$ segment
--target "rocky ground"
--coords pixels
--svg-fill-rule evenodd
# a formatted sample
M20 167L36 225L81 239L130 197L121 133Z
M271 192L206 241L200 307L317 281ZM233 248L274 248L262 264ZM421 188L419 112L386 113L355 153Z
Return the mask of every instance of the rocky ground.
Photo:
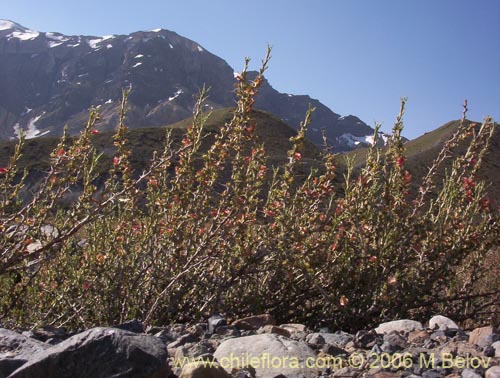
M132 321L114 328L95 328L76 334L70 334L65 329L48 327L27 332L0 329L0 378L45 378L114 377L161 378L168 377L191 378L265 378L362 377L385 378L399 377L424 378L456 377L471 378L500 378L500 333L492 327L482 327L466 333L451 320L442 316L435 316L425 325L412 320L399 320L381 324L373 330L365 330L352 334L340 331L331 332L327 329L311 330L300 324L287 324L277 325L270 315L260 315L237 320L230 324L221 316L213 316L205 323L144 328L140 322Z

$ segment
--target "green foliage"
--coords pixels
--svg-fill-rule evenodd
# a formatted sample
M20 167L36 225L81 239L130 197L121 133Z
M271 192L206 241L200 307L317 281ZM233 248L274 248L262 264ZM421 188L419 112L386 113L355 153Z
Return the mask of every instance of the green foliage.
M231 118L208 134L203 131L210 115L202 112L206 91L201 92L192 121L178 143L174 143L173 128L167 128L163 149L154 153L145 171L133 173L125 115L128 92L124 92L120 121L115 134L111 168L103 180L101 157L92 141L98 137L93 129L99 114L92 110L87 125L77 139L70 141L65 135L52 152L49 171L29 203L18 198L25 181L14 181L24 141L22 137L8 165L0 173L0 305L3 324L30 326L42 324L64 325L76 328L118 323L137 316L149 324L198 319L217 311L233 317L268 311L281 320L315 324L319 321L345 328L363 328L383 319L411 316L417 317L436 312L453 315L457 320L480 316L499 292L497 287L476 291L473 282L484 276L484 258L499 238L499 212L485 196L485 184L476 176L495 126L489 118L473 129L464 121L420 182L415 183L405 167L405 150L401 138L405 100L402 105L387 149L370 148L359 175L350 164L339 189L337 185L335 155L325 152L321 169L312 170L307 177L301 177L306 130L313 110L309 111L297 135L292 137L287 162L269 172L264 147L256 137L252 108L269 60L269 52L256 79L248 82L246 67L237 78L238 103ZM464 136L472 132L473 136L466 153L455 160L442 184L436 183L436 172ZM410 187L416 185L420 190L412 194Z

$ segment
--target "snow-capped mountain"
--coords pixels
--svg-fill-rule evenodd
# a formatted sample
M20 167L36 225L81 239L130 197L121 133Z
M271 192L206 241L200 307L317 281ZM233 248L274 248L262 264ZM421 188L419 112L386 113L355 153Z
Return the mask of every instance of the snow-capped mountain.
M68 36L60 33L34 31L8 20L0 20L0 139L15 138L22 129L29 138L45 135L54 136L60 135L65 125L69 126L70 133L77 133L82 127L88 115L88 109L92 106L99 107L102 117L98 126L102 131L114 128L117 122L122 89L132 87L127 124L132 127L158 126L175 122L190 116L199 90L204 85L210 88L207 108L221 108L234 106L234 70L222 59L212 54L198 44L171 31L160 29L134 32L128 35L94 36ZM354 116L342 117L318 101L304 95L299 96L280 93L265 82L257 99L257 107L275 114L296 128L303 119L310 102L316 108L308 136L315 143L322 144L321 128L325 130L328 141L337 151L352 149L355 145L341 135L349 135L362 139L373 134L373 129Z

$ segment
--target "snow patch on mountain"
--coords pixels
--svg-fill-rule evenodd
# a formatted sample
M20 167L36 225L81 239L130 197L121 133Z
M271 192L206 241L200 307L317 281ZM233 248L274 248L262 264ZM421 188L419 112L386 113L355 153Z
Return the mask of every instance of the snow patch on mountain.
M371 145L374 143L374 139L373 135L361 136L355 136L349 133L346 133L336 138L339 142L340 143L348 145L350 147L355 147L361 144L366 144Z
M22 131L26 139L31 139L42 136L47 134L51 131L49 130L42 132L41 131L37 129L36 124L43 114L30 119L27 125L27 129ZM16 123L13 127L15 136L19 139L21 135L21 128L19 123Z
M197 48L199 52L203 52L205 50L200 46L198 44Z
M93 49L97 49L99 47L97 46L103 39L101 38L95 38L97 39L93 39L87 40L87 44Z
M179 95L183 93L183 90L181 89L179 89L175 92L174 96L168 98L169 101L172 101L178 97L179 97Z
M132 68L135 68L143 64L142 62L139 62L135 64Z
M32 40L36 38L41 34L39 33L34 31L28 30L24 31L15 31L8 35L7 37L8 39L15 38L24 41Z

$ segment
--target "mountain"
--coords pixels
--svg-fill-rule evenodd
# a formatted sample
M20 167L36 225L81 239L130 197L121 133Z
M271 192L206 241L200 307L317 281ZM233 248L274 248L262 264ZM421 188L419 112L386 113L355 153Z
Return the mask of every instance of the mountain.
M149 167L154 151L162 151L164 147L165 134L165 128L171 129L175 148L179 146L186 130L192 122L192 117L170 125L155 127L130 129L127 135L128 145L132 152L130 159L136 173L142 172ZM283 165L288 159L287 151L292 147L289 138L297 134L296 130L272 114L259 110L254 110L251 115L255 123L255 134L258 141L264 143L266 154L266 160L269 168ZM50 153L58 146L59 138L47 136L27 140L19 164L19 173L25 170L29 172L22 196L28 198L35 191L51 165ZM102 181L112 166L114 152L113 141L114 131L105 131L92 136L91 142L102 155L97 169ZM234 108L214 109L205 125L203 143L200 148L200 152L206 152L213 140L212 136L219 131L220 127L232 118ZM320 168L321 150L311 142L306 140L303 146L301 163L298 165L296 173L299 177L306 177L312 168ZM0 140L0 167L6 167L13 153L17 141L11 140Z
M122 88L132 88L127 123L134 128L164 125L174 123L190 116L199 90L204 85L210 88L207 110L234 106L234 70L222 59L209 52L198 44L171 31L162 29L135 32L128 35L94 36L69 36L59 33L33 31L12 21L0 20L0 139L14 138L22 128L29 138L60 135L65 125L69 126L70 133L75 134L80 130L88 115L88 109L92 106L98 107L103 115L98 127L102 131L111 130L117 123ZM320 102L307 96L297 96L278 92L266 80L257 99L257 107L275 114L296 129L304 117L310 102L317 109L313 116L308 136L317 146L322 144L321 128L325 130L328 141L337 151L349 150L366 142L373 133L373 129L354 116L341 117Z

